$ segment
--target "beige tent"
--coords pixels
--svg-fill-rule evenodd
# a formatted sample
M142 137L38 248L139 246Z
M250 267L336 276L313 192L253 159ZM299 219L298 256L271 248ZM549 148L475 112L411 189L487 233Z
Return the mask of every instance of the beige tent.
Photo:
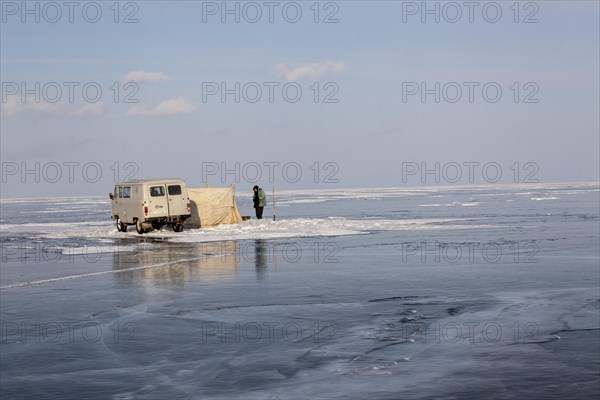
M235 198L233 187L227 188L188 188L192 216L186 221L185 228L193 228L208 227L223 224L236 224L242 221Z

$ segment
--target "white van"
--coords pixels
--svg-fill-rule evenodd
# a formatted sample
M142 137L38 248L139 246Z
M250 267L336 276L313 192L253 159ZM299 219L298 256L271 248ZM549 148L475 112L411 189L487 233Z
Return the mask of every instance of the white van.
M128 225L135 225L139 234L149 231L151 228L158 229L167 224L171 224L175 232L181 232L185 222L191 215L190 201L185 181L178 179L156 179L152 180L134 180L117 183L114 187L114 192L109 194L111 201L111 213L112 219L116 220L117 229L121 232L125 232Z

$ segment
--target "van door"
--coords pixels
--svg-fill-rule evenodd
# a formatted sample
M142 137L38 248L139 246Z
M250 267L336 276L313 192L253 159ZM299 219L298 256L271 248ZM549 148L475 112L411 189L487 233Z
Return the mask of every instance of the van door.
M165 185L152 185L147 189L149 190L148 205L148 214L147 218L151 218L168 217L169 213L169 206L166 193L166 189Z
M188 213L187 205L189 200L184 196L184 189L181 184L167 184L167 190L169 206L169 214L172 216L187 215Z
M121 213L122 213L121 218L125 223L131 224L134 222L134 218L139 215L138 212L139 206L134 195L136 188L136 186L127 185L129 186L123 186L119 188L119 198Z
M118 203L119 199L118 198L118 186L115 185L114 188L112 195L111 208L112 217L114 218L115 216L119 214L119 210Z

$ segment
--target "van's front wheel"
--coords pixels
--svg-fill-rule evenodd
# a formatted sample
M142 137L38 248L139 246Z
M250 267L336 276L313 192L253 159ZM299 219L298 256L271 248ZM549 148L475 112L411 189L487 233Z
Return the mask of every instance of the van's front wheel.
M136 220L136 230L138 234L142 234L146 232L144 230L143 228L142 221L138 220Z
M181 223L175 223L172 225L174 232L182 232L183 230L183 224Z

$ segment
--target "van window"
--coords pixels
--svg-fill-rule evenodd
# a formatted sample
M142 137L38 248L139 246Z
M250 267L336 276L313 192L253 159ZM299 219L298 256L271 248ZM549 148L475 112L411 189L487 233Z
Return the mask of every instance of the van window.
M163 186L156 186L150 188L150 195L153 197L165 196L164 188Z
M114 198L117 198L118 196L118 188L119 187L115 186L114 191Z
M124 187L123 190L123 198L130 198L130 195L131 187Z
M182 190L180 185L169 185L168 188L168 194L171 195L180 195L182 194Z
M121 187L119 187L119 198L122 198L123 196L123 188Z

